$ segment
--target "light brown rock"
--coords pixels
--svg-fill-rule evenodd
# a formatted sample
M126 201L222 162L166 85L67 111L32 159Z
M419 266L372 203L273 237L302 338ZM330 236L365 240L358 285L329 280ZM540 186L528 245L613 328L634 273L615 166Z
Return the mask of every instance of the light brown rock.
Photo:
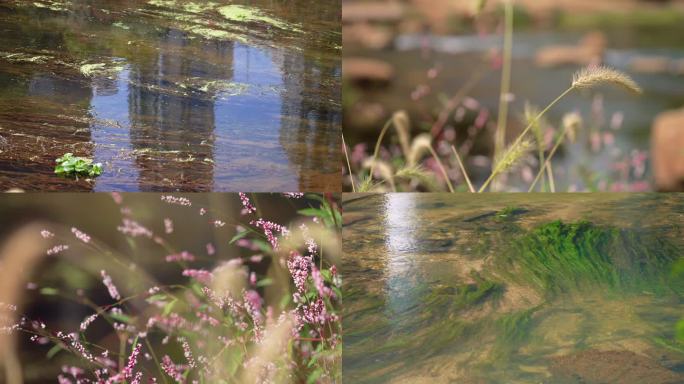
M684 109L664 112L656 117L652 128L651 143L652 165L656 188L662 191L684 191Z
M397 23L404 17L404 6L400 3L393 1L385 1L381 2L344 2L342 6L342 22L345 23L371 22L390 23Z
M380 26L375 26L368 23L357 23L349 25L343 25L343 47L356 46L361 46L364 48L376 50L386 48L392 43L393 33L390 29Z
M342 63L342 73L343 79L353 81L366 81L384 83L390 82L394 76L395 72L393 66L386 62L380 60L367 58L345 58Z
M639 56L632 59L629 64L630 68L633 72L646 73L667 73L670 71L670 67L671 63L669 58L665 57L654 56L650 57L644 56Z
M577 65L586 66L590 64L597 64L602 62L607 43L603 33L596 31L589 33L582 38L578 45L553 45L542 48L538 51L535 57L535 61L538 66L545 67L550 67L564 65Z

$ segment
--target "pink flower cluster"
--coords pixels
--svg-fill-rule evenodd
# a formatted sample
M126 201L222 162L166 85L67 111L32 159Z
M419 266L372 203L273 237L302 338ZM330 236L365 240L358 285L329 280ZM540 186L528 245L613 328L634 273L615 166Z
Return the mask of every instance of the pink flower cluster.
M269 221L264 220L261 218L250 223L258 228L262 229L273 249L276 250L278 249L278 241L276 233L279 232L283 236L287 235L288 231L286 227L280 225Z
M118 301L122 299L118 291L116 286L113 283L111 277L107 274L105 270L101 270L101 274L103 283L106 287L107 288L110 295L113 299Z
M122 221L123 225L117 227L117 230L126 235L133 237L144 236L142 237L153 238L153 232L135 221L130 219L124 218Z
M55 255L59 253L69 249L69 246L67 245L62 244L60 245L56 245L46 251L47 255Z
M200 269L187 269L182 271L182 275L184 276L193 278L198 281L204 284L209 284L213 278L213 274L209 271Z
M88 235L74 227L73 228L72 226L71 231L78 239L87 244L88 243L89 243L91 238Z
M192 254L186 251L182 251L182 252L175 254L168 255L165 257L165 261L168 262L173 262L186 261L191 262L195 260L195 256Z
M256 209L252 204L250 200L245 193L239 191L239 195L243 206L242 214L244 215L256 212Z
M287 261L287 265L296 287L298 293L304 293L312 262L312 256L304 256L296 251L292 251Z
M179 205L184 206L192 206L192 202L187 198L183 197L178 197L170 195L161 195L161 200L169 204Z

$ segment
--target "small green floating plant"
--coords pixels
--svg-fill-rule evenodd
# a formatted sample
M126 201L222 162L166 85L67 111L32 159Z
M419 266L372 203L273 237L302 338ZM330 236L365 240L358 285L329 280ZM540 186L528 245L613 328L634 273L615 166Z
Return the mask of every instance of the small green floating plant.
M92 159L76 156L71 153L67 153L55 160L57 164L54 172L59 175L67 177L74 177L78 178L80 176L92 178L92 177L96 177L102 174L102 163L93 163Z

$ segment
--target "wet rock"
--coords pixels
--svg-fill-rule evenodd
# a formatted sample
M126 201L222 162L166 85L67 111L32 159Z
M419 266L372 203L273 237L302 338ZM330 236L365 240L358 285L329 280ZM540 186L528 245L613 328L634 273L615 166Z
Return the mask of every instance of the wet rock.
M386 48L391 44L393 37L393 32L381 26L376 26L366 23L359 23L357 24L343 26L343 46L360 46L364 48L376 50Z
M649 57L643 56L645 57L636 57L631 60L629 66L632 71L642 73L668 73L670 70L671 62L669 58L665 57L656 57L658 56Z
M565 45L553 45L545 47L539 50L535 57L535 62L538 66L545 67L550 67L564 65L578 65L585 66L602 62L606 46L606 39L603 33L597 31L589 33L582 38L578 45L571 46Z
M672 384L684 382L684 375L673 371L663 366L651 358L626 351L610 351L588 350L572 354L553 358L550 368L556 382L566 383L601 384L629 384L638 383L661 384Z
M345 23L372 22L389 23L398 23L404 17L404 7L401 3L385 1L383 2L357 2L353 3L345 2L342 7L342 22Z
M348 108L345 117L349 126L354 126L356 131L362 131L370 135L377 135L377 126L382 126L388 117L388 112L384 106L380 103L358 102Z
M679 59L681 60L674 60L672 63L672 69L673 73L680 75L684 75L684 59Z
M343 70L343 79L356 82L369 82L385 84L390 82L393 78L395 73L394 67L388 63L380 60L364 58L349 58L343 60L342 66Z
M677 110L664 112L656 116L652 129L651 141L652 165L656 188L662 191L684 191L684 109Z

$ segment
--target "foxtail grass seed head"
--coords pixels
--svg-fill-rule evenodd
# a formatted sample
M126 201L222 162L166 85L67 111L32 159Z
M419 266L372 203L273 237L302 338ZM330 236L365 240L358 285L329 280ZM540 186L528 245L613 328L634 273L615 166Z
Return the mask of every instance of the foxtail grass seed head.
M511 169L515 166L524 158L525 154L533 148L533 146L531 142L527 140L523 140L516 144L509 146L500 158L496 162L494 169L494 174L498 174L506 172Z
M432 173L427 171L423 167L419 166L415 166L411 167L405 167L400 169L396 172L395 176L399 178L412 179L418 180L421 185L425 186L428 190L433 191L437 190L438 188L436 181L434 178Z
M569 140L574 143L576 140L577 132L582 129L583 124L583 120L580 114L576 112L572 112L564 115L562 122L567 135Z
M608 67L602 66L593 66L591 67L584 68L574 74L572 84L572 88L579 89L589 89L599 85L608 84L612 84L623 88L635 94L641 94L642 90L636 82L630 77L624 73Z
M393 170L390 164L382 160L377 160L370 158L364 161L363 166L366 168L373 168L376 173L384 180L388 182L394 191Z
M477 15L483 10L486 5L487 1L485 0L473 0L473 12L476 16Z
M414 138L411 144L411 148L408 156L407 157L407 166L412 167L416 165L418 161L424 153L429 153L432 145L432 137L428 134L420 134Z
M545 126L545 122L542 117L538 117L540 112L539 108L529 103L526 103L524 109L524 123L531 126L531 130L535 137L535 139L540 150L543 150L544 142L544 137L543 126Z
M394 113L392 119L395 128L397 132L402 151L405 157L408 157L409 150L410 144L410 122L408 114L402 110Z

